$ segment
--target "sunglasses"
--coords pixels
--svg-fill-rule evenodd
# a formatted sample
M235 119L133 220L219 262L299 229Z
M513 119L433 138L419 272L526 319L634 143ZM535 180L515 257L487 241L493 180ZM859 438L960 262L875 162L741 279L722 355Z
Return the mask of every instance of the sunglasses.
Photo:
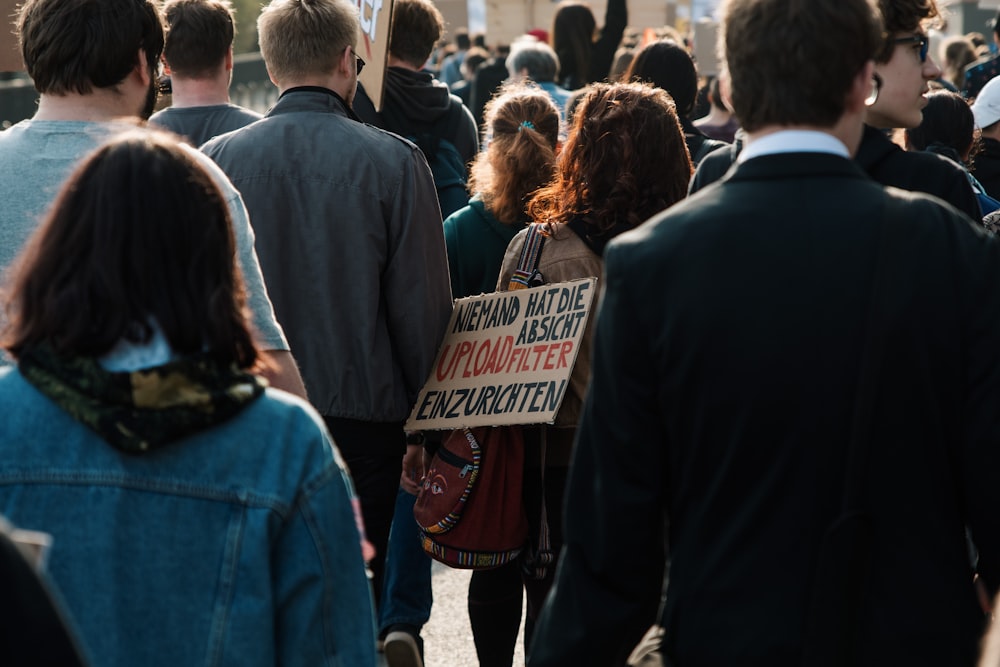
M351 47L349 47L354 54L356 61L356 74L360 75L366 63L361 57L357 55L356 51Z
M920 62L922 63L926 62L929 46L929 39L923 35L913 35L910 36L899 38L893 40L893 44L908 44L919 45L919 54Z

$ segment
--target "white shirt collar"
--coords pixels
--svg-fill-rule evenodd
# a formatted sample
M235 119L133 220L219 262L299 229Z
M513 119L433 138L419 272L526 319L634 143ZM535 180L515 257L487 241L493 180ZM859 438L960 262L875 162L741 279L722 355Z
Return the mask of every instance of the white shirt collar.
M825 132L810 130L782 130L747 142L738 158L738 164L759 156L784 153L814 152L834 154L850 159L850 154L847 148L840 140Z

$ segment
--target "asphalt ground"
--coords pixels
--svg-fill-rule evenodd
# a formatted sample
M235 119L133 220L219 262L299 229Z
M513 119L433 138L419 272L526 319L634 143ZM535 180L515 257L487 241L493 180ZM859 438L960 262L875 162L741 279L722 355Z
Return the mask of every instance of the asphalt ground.
M432 568L432 587L434 599L430 620L421 633L424 640L425 667L477 667L478 663L467 611L467 594L471 571L454 569L434 561ZM522 622L515 653L514 667L524 667L523 637L523 610Z

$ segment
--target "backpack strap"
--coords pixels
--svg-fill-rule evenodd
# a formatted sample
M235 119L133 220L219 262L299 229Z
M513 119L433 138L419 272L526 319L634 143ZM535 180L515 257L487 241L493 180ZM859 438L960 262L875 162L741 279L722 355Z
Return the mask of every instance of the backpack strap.
M529 543L528 552L522 556L522 572L533 579L543 579L554 559L551 543L545 498L545 472L547 440L547 425L540 424L540 452L541 498L539 526L537 539L534 544ZM536 287L545 284L545 279L538 270L540 258L546 235L543 231L544 225L537 223L531 223L522 249L517 268L512 274L508 287L509 291Z
M538 223L533 223L529 226L527 236L519 258L519 262L509 281L508 290L525 289L542 285L545 281L538 269L542 248L545 240L545 236L542 231L542 225Z

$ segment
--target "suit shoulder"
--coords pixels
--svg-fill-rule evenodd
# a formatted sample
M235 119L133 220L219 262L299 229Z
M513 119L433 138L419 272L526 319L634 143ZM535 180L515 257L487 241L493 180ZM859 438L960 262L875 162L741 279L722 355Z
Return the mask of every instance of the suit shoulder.
M908 220L907 224L914 228L926 224L935 224L942 221L947 221L951 223L959 223L963 227L972 228L976 227L963 212L949 202L933 194L919 191L908 190L892 186L884 186L884 196L890 203L894 203L895 212L890 214L902 216Z

